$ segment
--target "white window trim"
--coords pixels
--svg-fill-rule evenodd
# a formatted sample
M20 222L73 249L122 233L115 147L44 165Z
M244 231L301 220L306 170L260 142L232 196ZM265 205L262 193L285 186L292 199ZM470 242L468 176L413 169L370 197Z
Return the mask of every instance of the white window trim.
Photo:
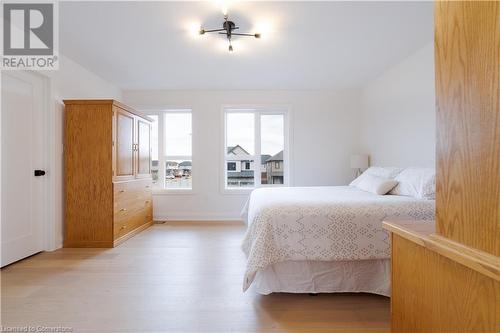
M292 136L292 111L290 105L223 105L220 113L222 127L220 143L221 150L220 167L220 193L230 195L247 195L255 189L266 187L284 187L293 186L292 168L291 164L292 148L291 140ZM226 149L227 145L226 140L226 116L227 112L234 113L245 113L252 112L256 115L254 118L255 123L254 127L255 131L255 155L249 155L248 158L254 161L254 183L259 185L247 188L226 188L226 170L227 156ZM276 114L282 114L284 117L284 152L283 156L284 166L284 184L277 185L261 184L261 173L256 170L260 170L260 145L257 141L260 143L260 115L265 115L267 114L271 115Z
M164 152L164 115L167 113L191 113L191 128L193 128L193 115L192 108L181 107L179 108L170 108L147 110L142 109L141 113L145 115L158 115L158 163L159 167L158 172L158 179L162 183L160 188L153 188L152 191L153 195L191 195L195 194L194 187L195 189L194 176L192 182L192 188L166 188L165 185L166 176L165 172L165 168L160 168L161 165L165 165L166 159ZM193 163L193 155L189 156L168 156L172 159L178 159L191 160L192 164L191 169L192 175L195 174L195 163ZM192 129L192 138L191 143L193 151L194 133Z

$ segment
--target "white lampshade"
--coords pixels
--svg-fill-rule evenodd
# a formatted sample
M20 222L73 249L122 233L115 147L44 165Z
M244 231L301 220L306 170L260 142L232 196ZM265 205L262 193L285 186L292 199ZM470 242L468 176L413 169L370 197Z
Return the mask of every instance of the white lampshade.
M369 159L368 155L362 154L358 154L356 155L352 155L351 158L351 168L354 169L367 169L369 165Z

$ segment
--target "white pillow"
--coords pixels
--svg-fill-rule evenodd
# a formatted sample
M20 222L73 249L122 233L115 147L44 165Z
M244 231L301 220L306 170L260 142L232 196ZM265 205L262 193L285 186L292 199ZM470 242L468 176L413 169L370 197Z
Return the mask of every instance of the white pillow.
M435 199L435 186L436 188L435 170L431 168L406 168L394 179L398 181L398 185L389 193L396 195L410 196L423 199Z
M355 186L362 190L380 195L383 195L387 193L397 185L398 183L396 180L379 177L368 174L363 177L360 182Z
M404 169L392 167L379 167L373 166L369 168L365 171L365 172L351 182L349 185L353 186L357 186L358 183L363 179L365 175L370 175L388 179L393 179Z

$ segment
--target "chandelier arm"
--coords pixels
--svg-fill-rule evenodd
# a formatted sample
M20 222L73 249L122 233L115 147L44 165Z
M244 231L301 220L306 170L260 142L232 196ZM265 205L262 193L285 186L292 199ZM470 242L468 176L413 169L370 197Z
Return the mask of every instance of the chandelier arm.
M210 30L202 30L206 33L217 32L222 31L226 31L226 29L212 29Z
M232 35L241 36L248 36L255 37L255 34L245 33L232 33Z

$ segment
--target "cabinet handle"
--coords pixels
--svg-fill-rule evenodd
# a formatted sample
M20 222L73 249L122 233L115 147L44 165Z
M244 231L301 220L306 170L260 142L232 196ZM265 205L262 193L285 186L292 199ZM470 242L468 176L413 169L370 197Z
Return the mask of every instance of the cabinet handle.
M127 209L126 208L122 208L122 209L119 210L121 211L126 211Z
M119 193L124 193L126 191L124 190L119 190Z
M128 226L124 225L120 228L122 229L126 229L127 227Z
M148 200L146 200L145 203L147 204L151 201Z

